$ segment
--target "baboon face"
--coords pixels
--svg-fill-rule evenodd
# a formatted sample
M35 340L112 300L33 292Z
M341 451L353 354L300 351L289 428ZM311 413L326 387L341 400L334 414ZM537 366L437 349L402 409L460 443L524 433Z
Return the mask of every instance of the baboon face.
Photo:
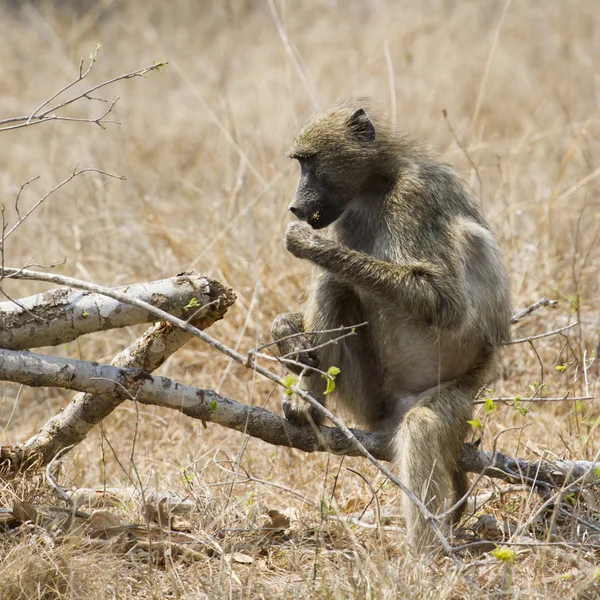
M288 209L299 219L307 222L315 229L321 229L331 224L341 216L351 201L364 192L366 183L369 178L370 164L375 152L375 128L363 109L356 110L340 109L331 112L309 123L298 135L290 156L298 160L301 171L294 199Z

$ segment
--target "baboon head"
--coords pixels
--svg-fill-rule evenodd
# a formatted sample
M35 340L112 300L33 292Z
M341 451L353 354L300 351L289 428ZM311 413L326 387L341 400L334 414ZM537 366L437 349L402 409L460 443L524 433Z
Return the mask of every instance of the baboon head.
M318 229L328 226L340 217L351 202L367 195L384 179L384 171L380 167L382 152L387 145L384 141L387 137L384 126L379 129L364 109L356 101L337 106L326 113L313 118L299 131L288 154L300 163L301 172L295 196L289 208L296 217L309 223L313 228Z

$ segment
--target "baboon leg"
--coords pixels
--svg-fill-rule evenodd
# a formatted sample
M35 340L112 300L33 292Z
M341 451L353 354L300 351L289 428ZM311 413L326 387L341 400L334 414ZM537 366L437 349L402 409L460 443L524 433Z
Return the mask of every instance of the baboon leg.
M310 349L314 342L312 335L296 335L305 331L304 320L304 314L300 312L295 313L281 313L275 319L272 325L271 334L278 347L281 356L289 358L304 365L315 368L319 365L319 358L317 352ZM285 418L299 425L307 424L311 420L318 425L322 423L324 418L318 409L309 405L303 400L295 395L284 394L282 398L282 407ZM286 367L295 374L300 375L304 369L299 364L284 363ZM322 397L308 390L310 394L321 402Z
M467 490L466 476L458 472L457 463L458 456L468 430L468 421L472 414L472 397L467 387L457 382L450 382L422 393L414 407L410 409L399 426L395 440L396 459L400 469L400 478L407 487L416 494L434 515L449 509ZM436 546L435 534L426 522L417 506L404 494L403 511L406 521L408 541L412 548L417 551ZM453 516L454 523L460 516L463 510L459 507Z
M381 379L373 353L368 351L373 346L368 340L369 333L366 328L361 328L352 336L336 341L342 332L319 333L311 334L302 347L296 346L295 350L300 352L300 362L304 363L313 358L306 350L314 346L319 346L311 366L318 366L323 372L332 366L339 368L341 373L336 377L336 396L343 397L346 406L369 425L383 418L382 410L373 410L371 398L381 396ZM273 338L278 339L295 331L321 332L359 324L365 320L359 299L349 286L328 275L321 278L304 314L296 313L279 315L272 326ZM298 424L305 424L307 411L316 424L323 423L322 413L298 397L285 395L282 402L285 417ZM318 373L307 371L303 376L300 383L301 387L312 395L320 404L325 405L327 380ZM281 352L288 350L284 344L278 344ZM291 340L303 339L302 335Z

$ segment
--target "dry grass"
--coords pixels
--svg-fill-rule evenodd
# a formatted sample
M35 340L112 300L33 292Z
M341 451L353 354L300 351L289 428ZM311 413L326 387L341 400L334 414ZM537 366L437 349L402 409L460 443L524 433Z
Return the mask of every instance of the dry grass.
M474 0L274 2L287 38L279 37L268 1L103 2L4 3L0 29L0 118L26 113L75 75L77 62L101 41L103 48L93 76L94 82L162 59L171 62L161 75L119 84L107 96L121 96L115 112L122 125L102 129L80 123L52 123L0 135L0 183L8 213L21 183L39 174L21 201L26 207L79 164L128 176L125 184L90 174L79 178L45 204L9 241L6 264L66 262L60 272L108 285L162 278L192 267L234 287L240 299L212 334L244 350L266 340L275 313L298 305L311 268L284 253L282 236L297 169L283 155L294 127L319 101L323 106L352 95L371 95L385 108L395 105L398 125L421 135L448 161L469 173L504 251L517 308L545 296L561 300L558 310L542 310L514 329L517 336L539 333L578 320L582 325L565 335L505 349L503 379L494 384L495 394L526 396L542 378L550 395L583 394L582 360L597 348L599 322L598 233L600 225L600 80L594 66L600 53L600 22L594 1L513 1L499 29L504 3ZM461 557L462 567L447 559L417 563L407 557L402 531L377 532L343 525L334 515L359 510L371 499L367 485L345 467L357 469L377 488L383 480L363 462L275 448L213 425L206 429L181 415L158 409L141 410L133 458L136 409L124 405L83 443L66 457L61 479L65 486L138 485L134 464L145 487L182 492L198 502L190 524L196 536L210 535L227 553L241 552L255 557L252 564L229 562L217 554L190 563L168 557L157 565L143 553L113 553L90 548L75 539L61 544L34 528L0 537L0 598L396 598L597 597L593 552L519 547L517 560L507 565L487 554ZM498 447L512 454L591 458L600 448L596 424L597 402L535 404L526 416L502 404L485 426L484 445L506 427L528 426L502 434ZM161 374L279 411L279 391L200 343L190 343L164 366ZM0 444L25 440L66 403L66 392L0 385ZM138 334L138 329L91 336L55 350L65 355L106 362ZM536 511L537 496L518 492L494 499L485 510L504 521L524 522ZM43 482L28 480L1 484L0 504L51 498ZM575 541L583 528L576 520L559 520L552 530L545 519L529 532L540 540ZM258 529L270 509L294 509L296 516L287 535L264 537ZM26 296L43 286L20 281L4 287L12 296ZM122 519L143 524L139 503L120 507ZM397 506L398 494L386 485L380 493L381 506ZM224 471L237 460L258 482ZM476 175L443 116L442 109L478 169ZM588 498L586 519L599 523L595 498ZM596 365L589 370L589 390L595 391ZM81 114L95 114L93 103L84 104ZM490 491L495 485L485 479L480 489ZM323 499L329 510L317 510Z

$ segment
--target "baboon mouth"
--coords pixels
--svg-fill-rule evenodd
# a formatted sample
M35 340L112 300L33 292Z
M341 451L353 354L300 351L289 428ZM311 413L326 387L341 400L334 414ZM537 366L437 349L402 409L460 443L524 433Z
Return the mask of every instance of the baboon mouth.
M313 229L317 230L325 227L330 224L330 223L324 220L323 219L310 217L307 221L307 222Z

